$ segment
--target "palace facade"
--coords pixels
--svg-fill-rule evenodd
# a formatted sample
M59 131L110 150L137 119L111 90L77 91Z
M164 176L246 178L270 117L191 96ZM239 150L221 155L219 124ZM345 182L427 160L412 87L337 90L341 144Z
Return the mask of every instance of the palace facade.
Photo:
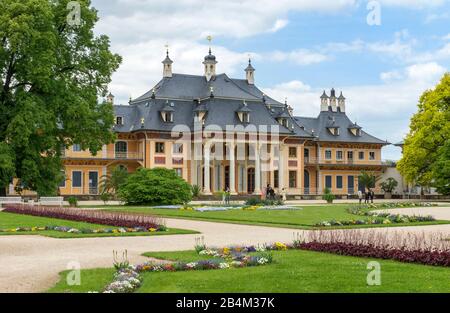
M149 168L162 167L173 169L190 184L200 186L206 195L229 188L232 194L260 194L268 183L278 191L284 189L289 196L301 196L320 195L327 186L336 195L353 195L362 187L358 182L358 176L363 170L381 173L383 169L381 154L382 147L388 143L367 133L346 115L346 100L342 93L338 96L334 89L321 95L320 113L315 118L296 116L288 103L282 103L264 94L255 84L255 70L250 61L245 71L246 79L233 79L224 74L216 74L217 59L210 51L204 58L204 75L175 74L172 70L173 63L168 54L163 62L163 78L148 92L124 105L115 105L112 93L106 99L114 105L117 140L114 144L105 145L102 151L95 156L75 145L63 153L66 179L60 186L60 195L93 196L98 195L100 178L117 166L121 166L132 172L141 167Z

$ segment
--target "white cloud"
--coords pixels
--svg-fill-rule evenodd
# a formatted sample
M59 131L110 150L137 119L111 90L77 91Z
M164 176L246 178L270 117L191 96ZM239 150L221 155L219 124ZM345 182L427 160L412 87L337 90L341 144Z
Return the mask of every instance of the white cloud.
M413 64L402 69L384 73L384 77L392 79L381 84L335 87L338 94L342 90L347 100L346 109L349 116L353 121L357 121L367 132L381 139L386 139L391 142L399 142L408 130L409 117L417 111L417 104L421 94L426 90L434 86L446 71L444 67L434 62L429 63ZM294 107L294 114L304 116L317 116L320 109L320 96L325 88L328 94L331 86L318 86L312 87L304 82L292 81L263 89L268 95L281 101L287 96L289 104ZM399 157L399 151L390 151L387 158Z
M269 31L269 32L274 33L280 30L285 27L286 27L289 22L288 20L284 19L279 19L275 21L274 25Z
M401 7L413 9L418 9L439 7L448 2L447 0L376 0L383 6L388 6Z
M289 61L295 63L299 65L307 65L319 63L323 62L329 59L327 55L317 52L312 51L305 49L298 49L286 52L278 50L267 54L263 56L267 59L278 62Z

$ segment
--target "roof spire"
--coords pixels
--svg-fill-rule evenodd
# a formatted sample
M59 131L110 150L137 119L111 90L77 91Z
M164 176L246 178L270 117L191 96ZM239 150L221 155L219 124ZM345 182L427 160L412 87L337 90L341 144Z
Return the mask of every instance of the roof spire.
M216 76L216 63L217 65L216 57L212 54L211 50L211 46L212 36L208 36L207 39L208 40L210 45L209 48L209 55L205 56L203 64L204 64L205 74L207 81L210 81L212 77Z
M252 65L251 62L251 58L249 53L248 67L245 69L246 75L246 77L248 84L254 85L254 75L255 69Z
M172 77L172 67L173 61L170 59L169 54L169 45L167 44L165 45L166 49L166 57L163 61L163 77Z

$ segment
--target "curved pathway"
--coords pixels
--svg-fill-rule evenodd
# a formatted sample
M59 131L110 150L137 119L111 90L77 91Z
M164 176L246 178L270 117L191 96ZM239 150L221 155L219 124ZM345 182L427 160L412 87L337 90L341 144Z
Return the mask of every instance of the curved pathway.
M212 246L222 246L234 244L259 244L276 241L292 242L294 233L303 231L292 229L211 222L175 219L166 219L167 227L196 230L203 234L129 237L116 237L65 239L50 238L37 235L31 236L26 235L14 236L0 236L0 292L42 292L53 286L59 278L58 273L67 269L69 262L78 262L82 268L112 267L112 250L122 251L126 249L131 263L138 263L148 259L140 255L148 251L161 251L192 250L195 243L195 238L204 236L206 244ZM377 228L376 231L392 233L392 234L418 232L444 233L450 237L450 225L434 225L430 226ZM438 208L447 211L450 217L450 208Z

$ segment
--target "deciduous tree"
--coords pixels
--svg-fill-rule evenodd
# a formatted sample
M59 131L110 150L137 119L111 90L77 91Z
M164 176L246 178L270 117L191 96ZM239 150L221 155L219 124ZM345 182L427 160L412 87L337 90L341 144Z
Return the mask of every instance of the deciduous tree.
M21 181L19 185L43 195L54 194L61 179L61 149L76 143L96 154L104 144L113 141L114 135L111 130L113 119L113 105L104 102L99 103L98 99L106 94L112 73L118 68L122 58L111 52L109 39L105 36L95 36L93 30L95 24L98 20L97 11L91 7L89 0L78 0L80 7L80 19L70 22L68 4L69 0L0 0L0 178L0 189L4 189L13 174Z

